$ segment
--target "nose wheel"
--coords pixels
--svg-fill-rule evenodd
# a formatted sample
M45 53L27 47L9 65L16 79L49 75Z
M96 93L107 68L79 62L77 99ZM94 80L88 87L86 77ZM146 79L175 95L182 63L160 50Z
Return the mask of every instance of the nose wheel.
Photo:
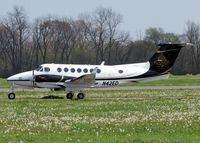
M8 98L11 100L14 100L16 96L14 95L16 94L12 92L8 94Z
M11 91L8 95L8 99L13 100L14 100L16 96L14 92L13 93L14 89L14 83L11 83Z

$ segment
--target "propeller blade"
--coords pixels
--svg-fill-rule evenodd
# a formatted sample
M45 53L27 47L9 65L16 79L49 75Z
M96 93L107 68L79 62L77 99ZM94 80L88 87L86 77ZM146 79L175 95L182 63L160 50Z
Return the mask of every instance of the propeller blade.
M35 77L34 70L32 70L32 76L33 80L32 78L32 84L34 88L35 85Z

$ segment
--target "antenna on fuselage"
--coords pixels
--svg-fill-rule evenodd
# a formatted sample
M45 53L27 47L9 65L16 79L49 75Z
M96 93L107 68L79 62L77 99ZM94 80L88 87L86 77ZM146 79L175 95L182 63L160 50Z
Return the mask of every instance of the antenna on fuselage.
M103 66L104 66L105 62L106 61L102 61L100 65Z

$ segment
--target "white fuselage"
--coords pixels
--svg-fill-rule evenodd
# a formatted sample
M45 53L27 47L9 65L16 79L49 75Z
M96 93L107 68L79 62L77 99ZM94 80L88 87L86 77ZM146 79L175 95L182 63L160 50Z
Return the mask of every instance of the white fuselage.
M142 77L142 78L139 76L144 74L149 70L150 66L149 62L144 62L146 63L129 64L119 65L89 65L67 64L45 64L41 65L37 70L20 73L12 76L8 78L8 81L10 81L14 83L14 85L29 87L48 88L65 88L71 90L71 89L86 88L84 85L76 87L77 86L65 86L67 82L73 79L78 78L87 74L91 74L93 68L94 70L97 66L97 70L95 80L95 84L89 87L106 87L137 82L141 82L148 81L164 79L168 78L168 74L161 75L149 77ZM34 77L39 77L35 81Z

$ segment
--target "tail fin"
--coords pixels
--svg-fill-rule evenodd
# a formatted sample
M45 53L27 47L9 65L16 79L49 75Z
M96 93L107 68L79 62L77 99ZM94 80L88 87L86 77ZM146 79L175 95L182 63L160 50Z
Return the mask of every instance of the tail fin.
M168 73L174 64L176 59L177 58L180 51L182 47L184 47L188 44L158 44L159 49L157 51L151 58L149 61L150 65L149 73L148 74L152 75L159 74L163 74Z

